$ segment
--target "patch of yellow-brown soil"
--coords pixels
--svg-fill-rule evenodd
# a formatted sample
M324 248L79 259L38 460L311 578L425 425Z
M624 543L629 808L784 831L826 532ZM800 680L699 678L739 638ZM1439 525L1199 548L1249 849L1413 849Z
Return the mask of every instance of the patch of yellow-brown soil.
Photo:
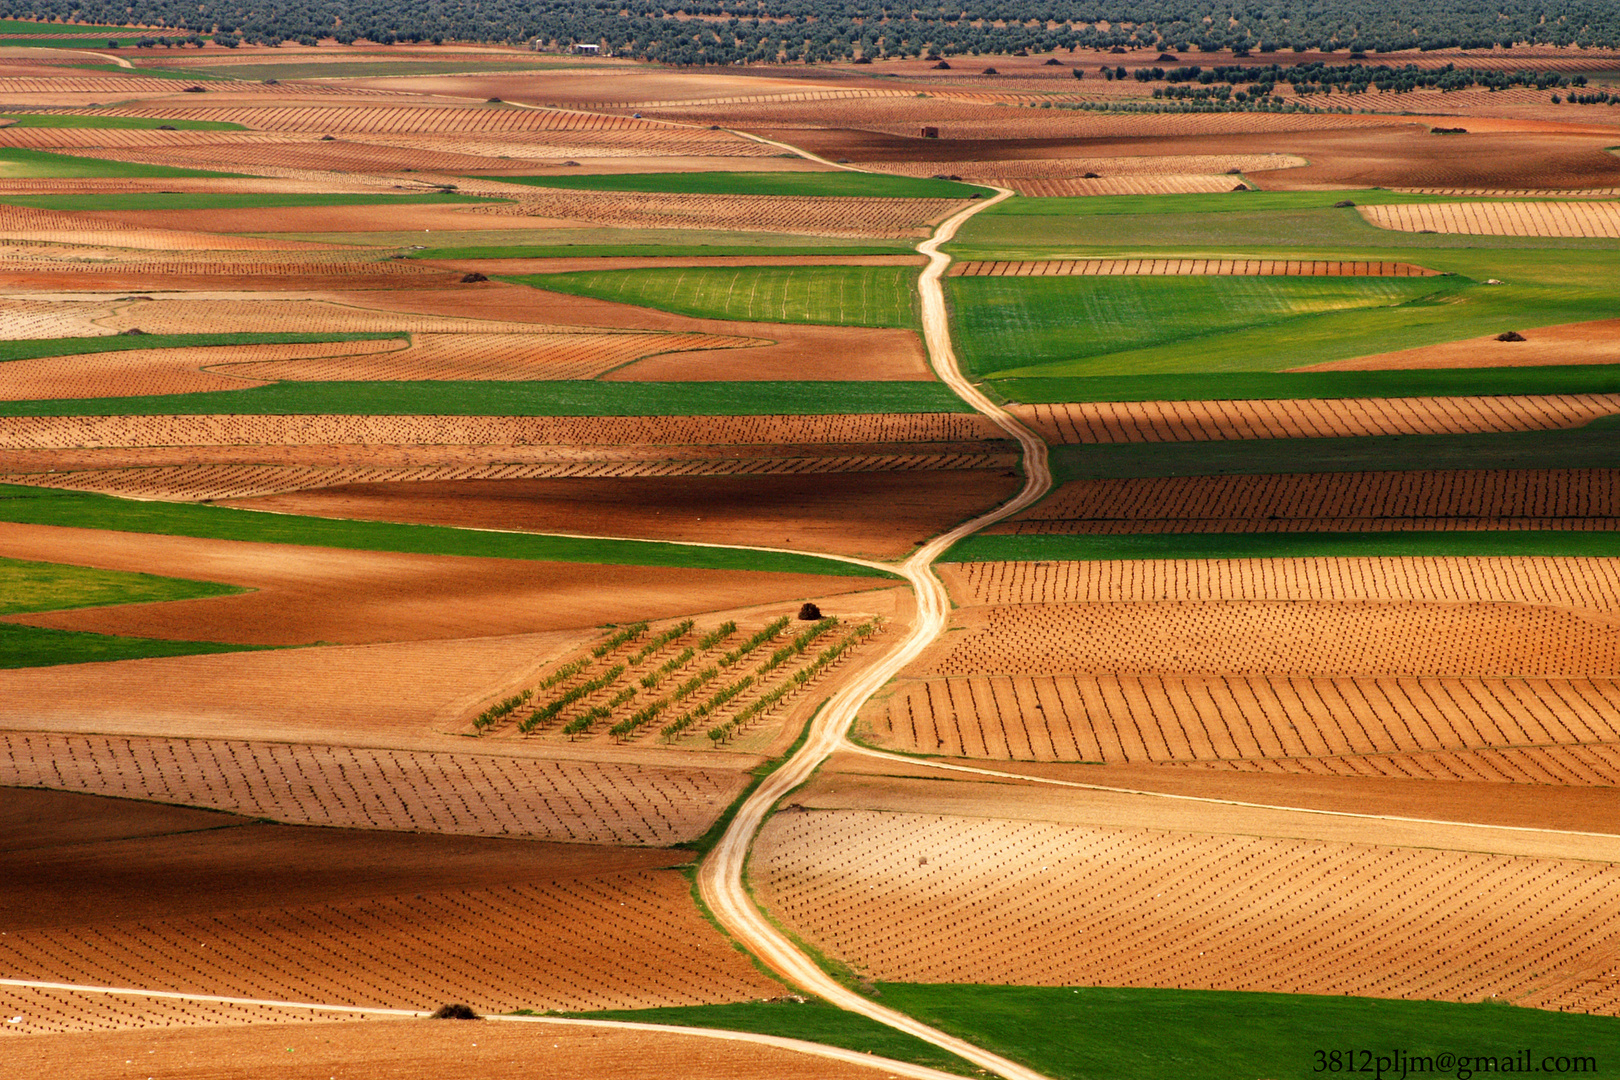
M1435 276L1438 272L1405 262L1262 259L1095 259L1008 261L963 261L952 263L947 276L1010 277L1047 276L1125 276L1148 275L1186 276L1323 276L1420 277Z
M1374 370L1388 369L1501 367L1576 364L1620 364L1620 318L1517 330L1525 340L1518 342L1500 342L1495 335L1313 365L1293 370Z
M1408 232L1546 237L1583 237L1620 238L1620 203L1592 202L1504 202L1448 203L1362 206L1358 210L1369 223L1382 228Z

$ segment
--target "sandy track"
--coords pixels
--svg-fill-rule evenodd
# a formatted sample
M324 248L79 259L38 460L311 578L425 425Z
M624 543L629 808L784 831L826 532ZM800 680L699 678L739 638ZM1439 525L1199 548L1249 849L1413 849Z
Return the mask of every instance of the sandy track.
M1423 204L1358 207L1359 211L1368 222L1378 227L1408 232L1428 231L1451 234L1556 237L1620 237L1620 203L1491 202Z
M1553 1008L1572 1000L1598 1012L1620 1012L1620 993L1602 975L1618 963L1612 930L1620 910L1620 871L1612 864L1343 843L854 811L781 813L767 825L755 847L753 878L764 902L805 938L873 978L914 981L1163 986L1462 1000L1493 994Z
M706 445L808 443L901 443L1002 438L1002 432L974 414L944 413L891 414L595 417L320 415L142 415L103 417L10 417L0 434L0 450L129 447L376 444L395 446L414 444L483 445Z
M11 732L0 732L0 783L216 809L300 825L490 837L509 836L569 843L666 846L698 837L747 783L744 772L471 753L416 752L300 743ZM273 730L273 720L260 718L256 727Z
M1204 275L1227 276L1322 276L1421 277L1436 276L1438 272L1404 262L1246 259L1168 259L1091 259L1012 261L967 261L954 264L949 275L953 277L1100 276L1164 275L1174 276Z
M1620 778L1620 685L1608 679L1248 677L991 675L905 683L885 704L869 710L864 724L874 742L903 752L990 759L1124 763L1195 763L1223 768L1350 776L1412 776L1501 782L1613 786Z
M1023 605L969 609L955 618L954 632L924 667L937 675L1116 673L1142 674L1485 677L1529 678L1620 675L1620 621L1554 607L1493 603L1351 602L1160 601L1135 603Z
M1483 529L1611 530L1620 518L1620 472L1609 469L1528 469L1504 470L1306 473L1088 480L1068 482L1037 506L992 531L1022 534L1072 534L1327 531L1379 531Z
M1620 410L1620 394L1581 395L1195 401L1171 402L1113 402L1019 405L1012 410L1051 443L1177 442L1215 440L1499 432L1579 427Z
M691 614L695 595L708 611L810 599L873 587L873 579L736 571L603 565L397 554L0 523L0 552L9 557L61 562L235 584L254 591L233 596L12 617L36 625L158 638L288 644L452 640L592 627L604 623Z
M1606 613L1620 611L1620 559L1591 558L1470 556L1466 557L1345 557L1057 562L993 562L946 565L941 571L954 596L965 605L1173 601L1250 600L1505 602L1558 606Z

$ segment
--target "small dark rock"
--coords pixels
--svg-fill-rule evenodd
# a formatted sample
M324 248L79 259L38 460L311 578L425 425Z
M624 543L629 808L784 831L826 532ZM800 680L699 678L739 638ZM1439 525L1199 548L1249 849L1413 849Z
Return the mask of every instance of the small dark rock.
M1357 206L1353 200L1342 200L1333 204L1334 208L1349 208Z
M501 98L497 97L490 97L486 99L486 103L496 104L503 103Z
M1054 57L1046 59L1042 66L1055 66L1060 67L1064 66L1061 61L1058 60Z
M997 75L999 73L995 67L991 66L984 69L982 74L987 75Z
M169 131L177 130L176 126L164 124L166 125L160 125L154 130Z
M335 137L328 134L320 137L319 141L335 141Z
M1157 62L1177 62L1181 58L1177 55L1166 52L1161 52L1157 58Z
M1086 172L1082 178L1090 179L1101 178L1100 174L1093 172Z
M1515 331L1509 331L1498 335L1495 340L1502 342L1521 342L1527 340L1523 335Z
M138 327L134 327L121 332L120 331L120 336L143 336L147 333Z
M184 88L183 92L192 93L203 93L207 92L202 86L192 86Z
M486 282L490 279L481 272L469 272L460 279L462 283L473 283Z

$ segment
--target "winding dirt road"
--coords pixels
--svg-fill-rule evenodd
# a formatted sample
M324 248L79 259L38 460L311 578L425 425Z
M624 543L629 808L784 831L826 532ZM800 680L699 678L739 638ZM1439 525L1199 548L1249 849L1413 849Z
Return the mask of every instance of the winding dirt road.
M918 250L931 260L919 279L925 342L938 376L958 395L1017 439L1023 448L1026 483L1014 499L931 540L897 568L915 588L918 613L906 641L830 699L813 720L804 745L744 802L722 837L699 868L698 885L704 901L721 924L774 971L829 1002L922 1039L1009 1080L1044 1080L1043 1075L876 1003L838 983L769 922L750 897L742 877L751 842L778 800L806 781L832 752L841 746L857 712L867 699L917 656L944 630L949 611L948 595L931 564L953 544L1041 499L1052 485L1045 442L1015 418L988 399L962 375L950 339L947 311L940 280L951 259L938 250L968 218L1011 196L1012 192L999 188L997 195L953 215Z

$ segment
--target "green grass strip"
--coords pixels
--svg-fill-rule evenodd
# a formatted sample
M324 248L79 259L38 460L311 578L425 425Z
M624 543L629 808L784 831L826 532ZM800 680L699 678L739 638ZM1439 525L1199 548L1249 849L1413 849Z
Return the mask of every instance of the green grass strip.
M0 178L75 178L108 177L141 178L218 177L242 178L245 174L220 172L79 157L14 147L0 147Z
M0 623L0 669L41 667L147 658L262 650L274 647L212 642L177 641L127 637Z
M915 289L916 268L907 266L813 266L678 267L596 271L502 277L507 281L559 293L590 297L697 317L755 322L880 327L917 327L919 322Z
M177 130L221 130L242 131L249 130L245 125L231 122L123 116L119 115L47 114L24 113L0 115L0 119L11 120L10 127L33 128L153 129L165 127Z
M1432 1067L1426 1075L1481 1078L1504 1072L1539 1071L1543 1056L1597 1058L1580 1071L1588 1076L1607 1075L1620 1048L1620 1020L1610 1017L1560 1013L1496 1003L1458 1003L1325 996L1129 988L1007 986L880 983L882 1003L1059 1080L1229 1080L1234 1077L1273 1077L1292 1080L1329 1076L1376 1076L1376 1056L1449 1054L1457 1058L1449 1068ZM1385 1063L1384 1080L1426 1074ZM1494 1059L1488 1064L1459 1059L1478 1055Z
M1061 481L1080 479L1377 471L1596 468L1620 468L1620 417L1605 417L1580 428L1479 434L1223 440L1194 442L1055 446L1050 453L1054 476Z
M1002 379L992 381L994 389L1009 400L1026 403L1181 401L1198 400L1313 399L1620 393L1620 365L1559 365L1524 367L1302 372L1248 372Z
M784 572L853 577L894 576L814 556L633 540L575 538L538 534L486 532L448 527L272 514L216 506L123 500L103 495L0 484L0 521L239 541L407 553L598 564Z
M404 331L389 332L315 333L280 332L276 333L125 334L101 336L0 341L0 362L51 357L146 349L266 344L297 344L345 341L402 339L408 337Z
M1047 535L979 535L959 541L940 558L944 562L1060 561L1330 557L1440 557L1491 556L1620 557L1620 532L1530 531L1479 531L1348 533L1327 532L1134 534L1097 536Z
M187 415L232 414L281 415L493 415L512 416L773 415L849 415L867 413L971 412L970 408L941 384L926 382L602 382L579 380L543 382L290 382L232 391L119 398L0 401L0 416Z
M123 604L195 599L235 594L247 591L237 587L208 582L102 569L66 564L0 558L0 615L63 610Z
M687 194L964 199L986 195L987 188L953 181L845 171L823 172L749 172L714 172L523 176L491 176L486 179L535 187L590 191L618 191Z
M687 1027L733 1030L808 1041L858 1051L969 1076L979 1075L970 1064L928 1043L857 1014L841 1010L818 999L808 999L802 1004L792 1001L760 1001L728 1004L556 1014L592 1020L613 1020Z
M481 203L501 201L460 194L428 192L402 195L379 194L150 192L128 193L0 196L0 202L10 205L65 211L114 211L248 209L280 207L306 207Z

